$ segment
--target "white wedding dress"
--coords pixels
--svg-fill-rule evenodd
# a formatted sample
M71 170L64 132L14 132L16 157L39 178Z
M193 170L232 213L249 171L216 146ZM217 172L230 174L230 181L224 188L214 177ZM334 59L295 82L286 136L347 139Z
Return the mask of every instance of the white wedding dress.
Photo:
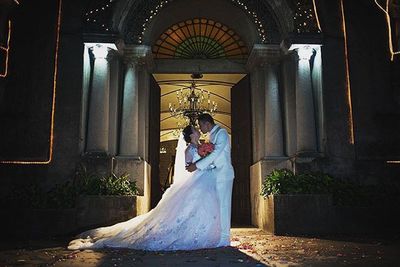
M174 183L166 190L157 206L147 213L114 225L90 230L80 234L78 239L73 240L68 244L69 249L126 248L142 250L157 251L191 250L217 247L221 236L221 229L218 198L216 192L216 180L213 171L197 171L190 173L184 169L185 161L185 145L182 135L178 143L175 167ZM195 146L190 145L186 152L186 162L196 162L200 157Z

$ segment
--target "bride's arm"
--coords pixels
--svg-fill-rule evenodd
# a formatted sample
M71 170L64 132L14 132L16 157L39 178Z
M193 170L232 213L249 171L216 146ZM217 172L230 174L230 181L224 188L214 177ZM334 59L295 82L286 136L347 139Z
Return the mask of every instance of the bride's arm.
M225 129L221 129L217 136L214 146L214 151L204 158L203 158L196 163L196 167L201 170L206 169L222 152L229 141L229 137Z
M192 163L193 161L193 154L191 152L190 146L188 146L185 150L185 164L188 163Z

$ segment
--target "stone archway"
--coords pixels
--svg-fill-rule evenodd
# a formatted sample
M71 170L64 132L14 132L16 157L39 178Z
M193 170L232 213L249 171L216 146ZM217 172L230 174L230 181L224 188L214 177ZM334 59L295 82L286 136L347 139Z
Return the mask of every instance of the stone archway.
M147 35L143 36L144 40L151 40L154 64L154 68L151 72L156 74L163 73L186 73L199 72L207 74L214 74L225 75L229 73L241 73L245 75L249 73L245 66L251 46L248 42L253 43L259 41L255 27L246 29L249 25L245 25L238 29L230 27L227 23L232 23L232 18L222 18L210 19L206 11L199 17L188 17L184 20L178 21L180 15L191 16L184 13L175 15L170 25L166 24L163 14L171 14L165 10L159 14L160 18L152 23L153 28L148 29ZM234 147L235 152L232 156L235 170L239 175L234 181L232 215L234 223L248 225L250 221L250 185L249 176L251 161L251 129L248 127L249 134L241 136L246 138L246 145L250 153L239 154L238 148ZM244 103L238 103L242 100L250 104L250 94L240 94L240 90L250 91L248 78L243 86L229 93L236 101L235 105ZM248 112L242 112L243 116L239 118L237 112L232 120L245 120L249 122L251 117L250 106L246 105ZM239 155L246 156L245 162L241 163L234 157ZM239 143L234 139L240 136L238 132L232 133L232 142ZM240 9L233 7L238 16L245 16ZM242 126L234 124L236 132ZM246 34L245 39L238 33ZM163 24L157 26L156 21ZM233 5L229 3L231 10ZM150 36L155 33L159 35ZM231 95L235 92L235 97ZM178 7L176 12L180 11Z
M252 108L251 112L252 132L252 156L251 179L252 224L260 225L260 220L256 217L260 214L259 197L261 182L266 173L279 166L292 167L292 163L299 159L306 161L313 158L323 150L323 110L321 98L321 51L318 45L307 44L310 40L297 41L300 45L285 48L286 41L279 45L291 32L311 32L316 23L309 23L310 30L295 27L292 17L295 5L285 1L279 6L272 1L263 1L258 11L263 12L261 19L254 10L246 12L247 6L225 0L215 2L210 0L203 1L197 0L191 1L175 0L166 2L150 1L121 1L116 3L110 28L118 32L125 38L113 47L120 52L113 57L123 64L109 68L111 73L117 69L123 78L115 86L120 88L121 99L118 105L122 111L119 118L121 126L118 130L118 144L112 155L111 168L117 172L127 171L138 181L144 201L142 210L146 211L150 207L151 169L149 162L149 132L148 128L150 104L149 87L151 73L239 73L250 74ZM214 59L170 59L154 58L151 47L169 27L194 18L203 18L214 21L219 21L234 30L242 38L249 53L247 57L235 59L224 58ZM307 12L309 5L301 4L298 13ZM268 30L265 35L270 37L264 39L259 23ZM108 80L102 80L97 86L109 86ZM91 47L107 47L103 39L100 44ZM107 52L101 59L108 59ZM108 93L109 89L100 91ZM252 15L256 14L257 20ZM103 130L110 126L106 125ZM212 9L207 7L213 5ZM98 104L103 105L100 100Z
M154 41L164 29L165 25L171 25L179 21L185 20L189 18L200 17L205 17L223 22L232 28L237 29L239 34L246 40L250 47L255 43L264 42L268 43L273 42L280 42L283 36L292 31L294 27L293 16L295 5L289 1L282 1L278 3L270 0L260 1L257 3L250 1L223 0L215 1L206 0L206 1L197 0L185 1L180 0L158 1L137 1L128 0L119 3L116 7L116 11L113 20L112 27L125 35L125 41L135 43L140 43L148 45L152 44ZM264 41L261 36L265 36Z

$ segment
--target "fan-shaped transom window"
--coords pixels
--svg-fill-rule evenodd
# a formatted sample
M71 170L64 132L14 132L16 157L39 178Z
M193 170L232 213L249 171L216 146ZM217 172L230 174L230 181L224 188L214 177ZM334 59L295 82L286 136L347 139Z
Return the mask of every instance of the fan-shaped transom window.
M233 30L222 24L213 20L200 18L183 21L176 24L167 29L159 38L153 46L153 53L156 58L173 58L196 59L218 59L222 58L241 59L247 57L247 49L244 42L240 38Z

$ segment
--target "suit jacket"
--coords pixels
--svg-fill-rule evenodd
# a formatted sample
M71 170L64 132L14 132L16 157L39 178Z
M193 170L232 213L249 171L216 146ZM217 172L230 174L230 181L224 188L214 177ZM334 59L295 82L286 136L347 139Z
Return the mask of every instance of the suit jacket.
M223 128L216 124L210 132L209 137L210 142L214 144L214 151L204 158L200 160L196 163L196 167L201 170L206 170L212 163L215 167L215 171L217 172L217 180L229 180L234 179L234 172L233 167L231 163L231 149L229 136L227 130Z

